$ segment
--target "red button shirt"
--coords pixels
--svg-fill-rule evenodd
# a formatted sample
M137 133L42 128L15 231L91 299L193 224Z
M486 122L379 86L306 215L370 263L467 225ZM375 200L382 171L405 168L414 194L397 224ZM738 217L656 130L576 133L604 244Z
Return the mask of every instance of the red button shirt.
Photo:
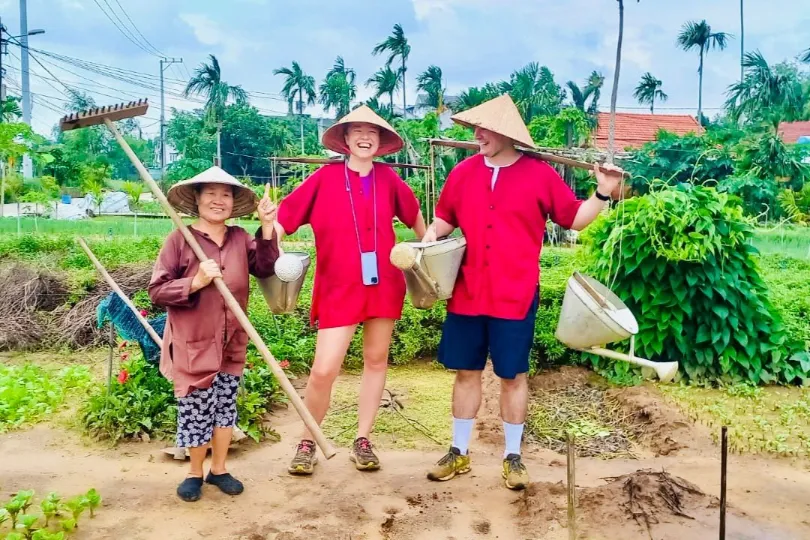
M467 241L466 253L447 310L452 313L475 316L482 315L514 320L524 319L527 314L539 282L539 261L547 218L565 228L570 228L582 203L549 164L529 156L522 156L512 165L500 168L494 187L492 183L494 168L486 162L484 156L477 154L458 164L451 172L441 192L435 215L461 230Z
M315 172L281 202L277 219L287 234L292 234L302 225L311 224L315 238L316 260L311 316L311 323L323 328L349 326L373 318L400 319L406 290L403 273L391 264L389 258L396 241L393 220L395 216L409 227L413 227L419 212L419 203L410 187L389 166L374 164L376 191L377 219L377 261L379 281L377 285L364 286L357 237L358 231L363 252L373 251L375 246L373 201L371 194L363 192L363 186L358 174L350 170L349 179L358 228L356 233L349 196L346 189L345 168L343 163L326 165Z

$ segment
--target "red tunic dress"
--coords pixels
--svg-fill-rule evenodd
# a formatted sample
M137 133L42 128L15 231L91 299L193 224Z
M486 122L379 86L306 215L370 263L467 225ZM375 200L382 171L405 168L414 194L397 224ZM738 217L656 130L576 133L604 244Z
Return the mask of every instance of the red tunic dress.
M467 240L465 256L447 310L452 313L474 316L482 315L512 320L520 320L526 317L539 282L539 261L547 218L563 227L570 228L582 203L551 166L544 162L524 155L510 166L500 168L494 190L492 186L493 168L487 165L483 156L479 154L462 161L452 170L440 195L436 210L436 216L461 229Z
M374 180L377 216L376 245L379 284L363 285L360 252L374 251L374 210L371 194L364 194L359 174L348 169L351 200L346 187L346 166L341 163L327 165L316 171L282 201L279 208L278 219L286 234L293 234L301 225L310 224L314 233L316 249L315 275L311 311L311 323L321 329L354 325L373 318L400 319L406 290L403 272L389 262L390 253L396 242L393 220L395 216L409 227L413 227L419 212L419 203L410 187L389 166L374 163ZM357 223L357 231L352 213L352 199Z

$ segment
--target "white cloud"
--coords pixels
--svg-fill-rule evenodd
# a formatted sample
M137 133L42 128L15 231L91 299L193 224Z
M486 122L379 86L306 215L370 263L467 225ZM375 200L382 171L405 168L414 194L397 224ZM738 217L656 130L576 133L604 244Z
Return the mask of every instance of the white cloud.
M198 13L182 13L178 17L191 28L197 41L204 45L220 48L224 59L234 62L240 59L241 54L248 50L259 51L265 43L238 32L226 29L218 22L207 15Z

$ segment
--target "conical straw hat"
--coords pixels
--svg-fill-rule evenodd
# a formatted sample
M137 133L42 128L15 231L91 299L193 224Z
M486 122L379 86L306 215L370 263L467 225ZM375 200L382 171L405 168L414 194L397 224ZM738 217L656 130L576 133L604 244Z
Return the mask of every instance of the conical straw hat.
M341 154L348 155L350 151L345 141L346 126L351 123L365 123L374 125L380 128L380 143L376 155L381 156L396 153L404 146L404 142L391 125L366 105L362 105L346 115L324 132L322 139L322 143L325 148Z
M535 145L527 128L516 106L508 94L504 94L478 106L456 114L451 117L454 122L470 128L480 127L509 138L524 147L535 148Z
M258 206L258 196L249 188L241 183L235 178L217 166L214 166L192 178L177 183L169 189L167 196L169 203L177 210L195 217L199 216L195 195L194 185L211 183L230 185L234 187L234 201L233 208L230 218L237 218L252 214Z

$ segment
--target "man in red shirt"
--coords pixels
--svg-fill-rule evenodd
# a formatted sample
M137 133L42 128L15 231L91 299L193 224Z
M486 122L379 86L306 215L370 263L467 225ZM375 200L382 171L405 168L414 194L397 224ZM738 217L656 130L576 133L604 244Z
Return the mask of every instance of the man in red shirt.
M539 297L539 260L547 218L567 229L581 230L595 220L620 183L622 170L611 165L595 166L594 171L598 181L597 191L586 201L580 201L549 164L518 151L514 144L534 148L530 134L510 97L504 95L453 117L455 122L474 129L480 152L461 162L452 170L440 195L435 218L422 241L429 242L448 235L458 226L467 239L466 253L448 307L439 349L439 360L446 368L457 371L453 396L453 443L449 451L427 474L431 480L444 481L470 471L469 442L482 396L482 372L490 355L495 373L501 380L500 406L505 435L503 477L509 489L523 489L530 479L520 456L521 441L528 404L527 375Z

